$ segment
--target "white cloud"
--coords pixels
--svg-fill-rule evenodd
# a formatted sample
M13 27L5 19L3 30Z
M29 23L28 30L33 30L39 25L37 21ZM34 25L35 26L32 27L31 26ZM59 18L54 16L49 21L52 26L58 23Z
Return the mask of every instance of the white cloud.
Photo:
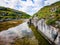
M46 0L45 3L45 5L49 5L58 1L60 1L60 0Z
M25 12L29 14L33 14L39 10L40 8L49 4L49 5L57 1L60 1L58 0L34 0L34 4L32 1L32 0L23 1L19 0L1 0L3 1L0 0L0 6L3 6L15 9Z

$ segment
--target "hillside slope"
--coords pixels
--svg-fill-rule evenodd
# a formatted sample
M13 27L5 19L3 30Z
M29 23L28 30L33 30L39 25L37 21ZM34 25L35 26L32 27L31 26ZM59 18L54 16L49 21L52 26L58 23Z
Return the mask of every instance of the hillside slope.
M28 18L31 16L28 14L24 13L24 12L12 9L3 7L0 7L0 21L3 21L16 19L20 19L25 18L23 19Z
M60 28L60 1L56 2L55 3L48 6L46 6L42 8L36 13L33 15L36 16L40 19L43 18L45 19L47 24L50 25L56 26Z

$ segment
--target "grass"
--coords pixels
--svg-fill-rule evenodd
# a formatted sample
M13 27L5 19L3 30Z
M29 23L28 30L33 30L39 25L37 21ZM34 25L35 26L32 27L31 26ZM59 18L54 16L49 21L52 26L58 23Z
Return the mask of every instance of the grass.
M57 23L55 22L60 20L60 1L57 2L56 2L50 5L46 6L45 6L42 8L32 16L35 16L39 18L39 19L43 19L44 18L46 22L47 25L51 25L55 27L56 27L57 24L57 26L60 30L60 26L59 23Z
M37 29L32 25L30 27L32 30L35 36L39 43L39 45L50 45L50 43L37 31L39 30L35 30Z
M38 44L35 39L32 40L31 38L25 37L21 39L19 38L15 40L15 45L38 45Z
M14 27L22 23L24 21L20 20L16 20L12 21L0 22L0 31L7 30L9 28Z

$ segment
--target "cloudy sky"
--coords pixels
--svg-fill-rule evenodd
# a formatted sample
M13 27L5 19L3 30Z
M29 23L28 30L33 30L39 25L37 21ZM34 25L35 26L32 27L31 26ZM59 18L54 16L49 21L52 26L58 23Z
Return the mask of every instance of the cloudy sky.
M0 0L0 6L8 7L11 8L25 12L31 15L38 11L40 9L44 6L49 5L57 1L60 1L58 0Z

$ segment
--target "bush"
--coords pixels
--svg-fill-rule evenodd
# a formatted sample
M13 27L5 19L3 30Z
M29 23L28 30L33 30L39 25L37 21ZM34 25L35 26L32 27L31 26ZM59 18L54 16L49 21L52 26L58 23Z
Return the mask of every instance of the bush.
M50 25L54 25L56 20L54 19L48 19L46 22L46 24Z

